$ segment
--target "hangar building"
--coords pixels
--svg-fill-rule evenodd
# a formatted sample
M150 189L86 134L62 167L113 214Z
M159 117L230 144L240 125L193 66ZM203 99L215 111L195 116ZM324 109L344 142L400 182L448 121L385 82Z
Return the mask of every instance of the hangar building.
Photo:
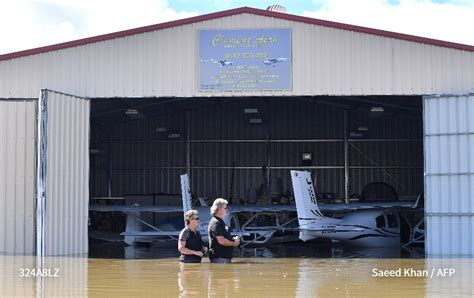
M79 254L88 252L88 206L90 197L180 193L179 175L187 171L191 177L193 190L201 198L229 197L245 201L266 189L291 197L290 169L312 170L318 191L333 197L348 199L352 194L360 194L370 182L383 182L393 187L400 197L414 197L423 192L425 197L426 239L425 248L428 255L474 255L474 46L453 43L258 9L244 7L181 20L98 36L0 56L0 171L0 253L34 253L38 232L45 237L42 248L47 255Z

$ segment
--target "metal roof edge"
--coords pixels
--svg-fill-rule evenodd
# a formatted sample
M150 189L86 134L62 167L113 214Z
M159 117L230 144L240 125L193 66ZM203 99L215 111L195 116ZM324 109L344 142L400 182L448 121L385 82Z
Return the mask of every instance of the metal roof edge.
M459 97L474 96L474 93L468 92L467 93L451 94L447 93L435 94L431 94L423 95L422 97L427 99L438 98L455 97Z
M0 61L9 60L22 57L84 45L139 34L199 22L245 13L288 20L303 23L362 33L414 42L443 47L467 51L474 52L474 46L463 44L444 41L406 34L341 23L277 12L270 11L248 7L237 8L173 21L141 27L85 38L62 43L4 54L0 56Z

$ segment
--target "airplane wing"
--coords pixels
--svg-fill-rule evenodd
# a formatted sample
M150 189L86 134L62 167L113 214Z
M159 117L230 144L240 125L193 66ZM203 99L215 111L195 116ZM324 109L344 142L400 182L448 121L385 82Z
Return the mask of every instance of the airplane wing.
M165 213L178 212L183 213L183 207L179 206L146 206L124 205L89 205L89 211L108 212L144 212Z
M249 232L239 231L232 231L231 234L233 236L249 236L250 234Z
M324 212L349 212L364 209L381 209L400 208L413 208L415 205L415 201L409 200L411 201L397 201L375 202L353 203L346 204L342 203L335 203L319 204L319 209ZM233 213L241 213L245 212L252 213L281 213L296 212L296 205L232 205L230 212Z
M231 209L230 212L233 213L241 213L245 212L258 213L281 213L296 212L296 206L294 205L231 205Z
M120 234L120 235L125 236L141 236L145 237L162 236L179 236L180 232L181 231L125 231ZM231 234L233 236L249 236L251 232L239 231L232 231Z
M124 232L123 232L119 235L126 236L139 236L146 237L165 236L173 236L178 237L180 233L180 231L126 231Z
M332 212L348 212L365 209L379 209L414 208L416 203L415 201L397 201L375 202L353 203L345 204L341 203L341 204L330 203L326 204L319 204L319 208L321 211Z

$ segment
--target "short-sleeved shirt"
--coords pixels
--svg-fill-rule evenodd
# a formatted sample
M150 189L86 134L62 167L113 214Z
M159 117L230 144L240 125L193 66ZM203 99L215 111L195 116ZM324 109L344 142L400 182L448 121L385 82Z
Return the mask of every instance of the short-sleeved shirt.
M185 227L180 234L179 242L180 241L185 241L186 243L185 247L191 250L197 251L201 251L203 247L203 243L200 232L197 229L194 233L189 227ZM189 255L181 254L179 261L187 263L200 263L201 261L201 257L194 255Z
M233 241L231 236L230 229L221 218L214 216L210 221L208 226L209 236L209 259L221 258L225 258L230 259L233 257L233 246L223 246L219 244L216 237L218 236L222 236L228 240Z

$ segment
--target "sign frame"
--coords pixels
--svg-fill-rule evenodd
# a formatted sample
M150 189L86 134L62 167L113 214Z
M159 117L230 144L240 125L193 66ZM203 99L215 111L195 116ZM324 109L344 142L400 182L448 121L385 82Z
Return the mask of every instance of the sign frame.
M197 30L196 46L197 50L196 69L196 88L197 92L205 93L228 92L248 92L271 91L293 91L293 51L292 32L292 28L288 27L266 28L241 28L237 29L233 28L221 28L217 29L211 28L203 28ZM201 51L201 33L207 31L214 31L216 34L228 31L236 31L234 32L243 31L270 31L273 30L288 30L288 50L288 60L290 65L287 71L287 74L289 82L284 88L271 87L255 88L236 88L214 89L208 89L202 88L202 68L203 59ZM216 64L223 61L204 61L207 62ZM274 64L279 64L275 62Z

